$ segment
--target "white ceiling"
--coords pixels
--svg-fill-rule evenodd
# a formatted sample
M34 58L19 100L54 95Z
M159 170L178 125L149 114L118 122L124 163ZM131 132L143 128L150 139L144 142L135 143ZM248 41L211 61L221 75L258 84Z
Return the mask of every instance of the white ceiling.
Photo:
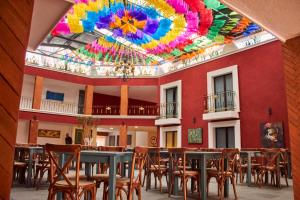
M129 86L129 98L134 99L152 102L157 102L157 86ZM94 88L94 92L102 94L116 96L120 97L120 87L118 86L97 86Z
M30 50L35 50L38 46L44 39L54 27L57 23L65 14L71 7L74 3L74 1L72 0L35 0L34 3L34 7L32 17L30 33L28 48Z
M283 41L296 37L300 35L300 0L220 0L225 4L229 6L232 9L240 13L260 25L264 28Z
M79 90L85 90L85 86L83 85L69 82L57 80L45 78L43 83L45 86L49 85L54 86L58 86L67 88L71 88L73 89L75 88Z

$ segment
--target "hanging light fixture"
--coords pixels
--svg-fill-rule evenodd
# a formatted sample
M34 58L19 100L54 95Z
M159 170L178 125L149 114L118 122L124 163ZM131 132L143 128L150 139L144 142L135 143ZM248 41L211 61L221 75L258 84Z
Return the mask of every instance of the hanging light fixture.
M115 71L116 73L121 75L121 78L124 80L122 81L127 81L128 78L132 76L134 76L135 65L134 67L133 63L129 62L126 60L122 61L120 61L120 62L116 64Z

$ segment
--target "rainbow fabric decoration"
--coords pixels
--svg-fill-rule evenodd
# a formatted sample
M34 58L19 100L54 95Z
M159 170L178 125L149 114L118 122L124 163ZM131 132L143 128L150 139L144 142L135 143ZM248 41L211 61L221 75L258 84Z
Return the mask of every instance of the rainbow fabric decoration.
M53 35L79 34L85 32L92 32L96 29L105 29L111 32L112 36L102 36L88 45L83 46L77 50L77 54L87 57L95 61L99 60L105 62L116 62L124 57L128 57L137 63L143 60L147 60L147 64L153 64L158 62L151 56L155 55L166 60L182 60L192 58L200 53L203 53L205 48L231 42L234 38L242 36L247 36L261 30L259 26L255 24L248 19L239 15L228 8L217 0L143 0L143 4L139 3L134 0L124 2L123 0L76 0L74 5L65 16L55 27L52 32ZM118 42L117 38L122 38L144 49L146 54L140 52L136 49L124 45ZM205 42L197 38L206 37Z

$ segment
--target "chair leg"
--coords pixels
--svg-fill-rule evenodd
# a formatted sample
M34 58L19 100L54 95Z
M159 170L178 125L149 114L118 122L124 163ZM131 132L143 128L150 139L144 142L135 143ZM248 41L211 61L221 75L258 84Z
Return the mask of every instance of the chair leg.
M236 186L236 182L234 181L234 177L231 177L231 180L233 188L235 199L237 199L237 195Z
M34 178L34 182L33 186L35 187L36 186L39 173L40 169L38 168L36 168L36 172Z
M183 187L184 196L184 200L188 199L187 198L187 186L186 188L187 184L187 180L185 180L185 177L182 177Z
M162 175L160 173L158 177L160 186L160 192L162 192Z

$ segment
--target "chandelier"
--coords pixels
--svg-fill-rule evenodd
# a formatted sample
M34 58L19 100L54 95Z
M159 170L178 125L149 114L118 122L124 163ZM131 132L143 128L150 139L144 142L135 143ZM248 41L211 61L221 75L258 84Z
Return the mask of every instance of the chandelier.
M122 61L118 62L120 63L116 63L115 72L118 74L120 74L120 77L124 80L122 81L127 81L128 78L132 76L134 76L135 66L134 67L133 63L129 62L126 60Z

